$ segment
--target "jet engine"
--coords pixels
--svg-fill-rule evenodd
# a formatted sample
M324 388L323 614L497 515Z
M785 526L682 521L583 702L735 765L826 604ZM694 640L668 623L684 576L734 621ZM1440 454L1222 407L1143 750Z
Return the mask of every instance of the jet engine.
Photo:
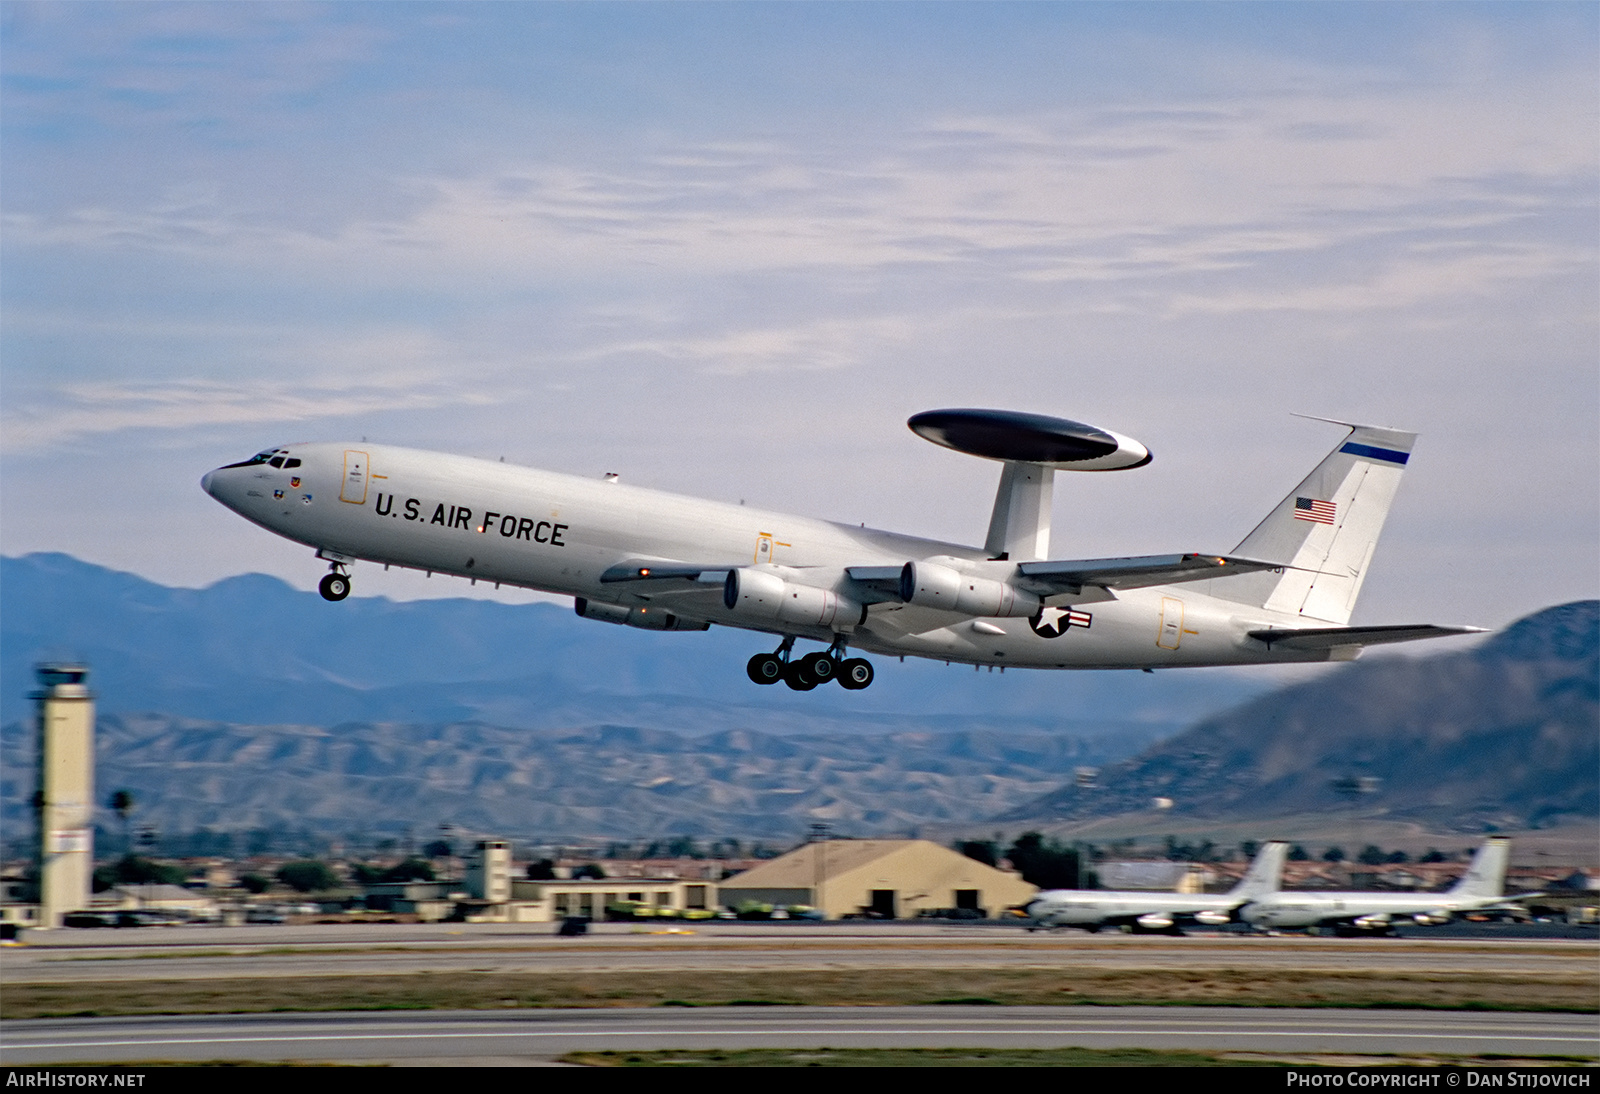
M576 614L582 618L629 626L647 630L676 631L703 631L709 629L709 623L684 619L662 608L646 606L628 607L592 601L579 596L574 604Z
M1175 920L1167 913L1151 912L1140 916L1135 920L1135 924L1141 929L1150 930L1166 930L1173 927Z
M1007 582L965 574L951 567L928 561L907 562L902 571L899 593L902 600L913 605L955 612L977 617L1033 617L1041 611L1042 603L1038 596L1018 589Z
M1195 914L1195 920L1203 925L1214 926L1226 925L1232 921L1230 912L1218 910L1204 910Z
M724 604L728 610L756 619L830 628L834 630L850 630L865 621L866 610L863 605L832 590L791 582L771 571L747 567L730 570L724 584Z

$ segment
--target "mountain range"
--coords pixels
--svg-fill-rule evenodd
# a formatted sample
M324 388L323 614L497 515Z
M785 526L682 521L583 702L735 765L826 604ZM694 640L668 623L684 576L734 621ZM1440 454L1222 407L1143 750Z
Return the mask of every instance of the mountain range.
M744 680L743 661L766 638L738 631L655 634L586 621L555 605L353 598L337 605L256 574L196 590L168 588L56 554L0 559L0 710L0 817L9 833L27 832L34 743L26 700L34 661L69 656L88 660L99 706L97 785L136 792L139 823L167 832L268 830L380 835L444 825L525 839L628 839L680 834L794 840L819 820L846 836L903 833L923 827L1042 826L1149 812L1156 798L1171 802L1161 817L1250 819L1352 810L1459 831L1551 825L1600 815L1600 601L1549 608L1470 648L1420 657L1384 656L1328 668L1272 691L1270 673L974 673L930 662L884 662L870 691L762 689Z
M1525 618L1472 649L1414 659L1360 661L1316 680L1281 689L1214 716L1102 772L1092 785L1067 784L1003 817L1014 822L1077 820L1148 812L1158 798L1174 816L1241 819L1355 811L1363 814L1464 831L1535 828L1600 817L1600 600L1556 606Z

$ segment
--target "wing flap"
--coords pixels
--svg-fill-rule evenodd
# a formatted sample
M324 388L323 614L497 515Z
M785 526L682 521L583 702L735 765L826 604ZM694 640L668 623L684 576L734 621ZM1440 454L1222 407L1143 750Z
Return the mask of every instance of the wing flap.
M1248 631L1249 636L1272 646L1289 649L1320 650L1353 645L1363 646L1480 633L1485 633L1485 628L1462 626L1404 625L1294 629L1268 628Z
M1022 562L1016 569L1028 586L1041 593L1076 592L1088 585L1111 589L1130 589L1186 582L1280 568L1282 563L1247 558L1191 553L1104 559Z

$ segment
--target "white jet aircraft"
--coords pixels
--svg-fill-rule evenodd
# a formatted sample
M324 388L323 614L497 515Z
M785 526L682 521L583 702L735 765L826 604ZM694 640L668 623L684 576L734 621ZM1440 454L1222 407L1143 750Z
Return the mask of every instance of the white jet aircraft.
M1108 925L1126 926L1134 930L1182 933L1181 924L1193 922L1217 927L1235 920L1238 909L1277 891L1288 844L1274 841L1263 846L1240 882L1225 894L1196 894L1173 892L1074 890L1052 890L1040 892L1024 909L1039 927L1080 927L1092 933Z
M1264 929L1332 927L1338 933L1389 933L1398 918L1425 925L1446 923L1457 913L1478 910L1512 911L1517 907L1505 900L1503 888L1509 855L1509 840L1502 838L1489 838L1475 855L1467 873L1451 889L1436 893L1404 893L1279 891L1268 893L1239 909L1240 920Z
M1348 621L1415 435L1359 425L1229 554L1191 553L1104 559L1050 558L1052 481L1057 470L1106 471L1140 467L1152 461L1146 447L1118 433L1043 415L991 410L937 410L915 415L907 424L925 439L1004 464L984 547L964 546L627 486L463 457L368 444L304 443L271 449L204 475L201 486L219 502L275 533L310 546L331 566L319 589L332 602L350 594L350 565L361 560L570 595L580 617L656 630L703 630L713 623L780 635L778 650L753 656L746 669L752 681L807 691L832 678L851 690L870 685L874 666L848 649L993 667L1153 668L1352 660L1368 645L1474 632L1480 628L1426 625L1350 627ZM798 638L826 643L826 650L792 657Z

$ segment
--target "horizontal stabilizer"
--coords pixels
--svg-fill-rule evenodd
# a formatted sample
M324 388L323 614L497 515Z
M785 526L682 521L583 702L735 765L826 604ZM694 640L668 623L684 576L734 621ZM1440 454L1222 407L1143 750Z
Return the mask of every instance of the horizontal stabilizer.
M1483 633L1486 628L1464 626L1413 625L1391 625L1387 626L1315 628L1303 629L1261 629L1248 632L1251 637L1275 647L1300 650L1325 650L1340 646L1363 646L1478 633Z
M1235 557L1186 553L1182 554L1105 559L1026 562L1018 564L1018 572L1027 587L1044 594L1080 591L1085 585L1111 589L1131 589L1185 582L1281 568L1282 563Z

